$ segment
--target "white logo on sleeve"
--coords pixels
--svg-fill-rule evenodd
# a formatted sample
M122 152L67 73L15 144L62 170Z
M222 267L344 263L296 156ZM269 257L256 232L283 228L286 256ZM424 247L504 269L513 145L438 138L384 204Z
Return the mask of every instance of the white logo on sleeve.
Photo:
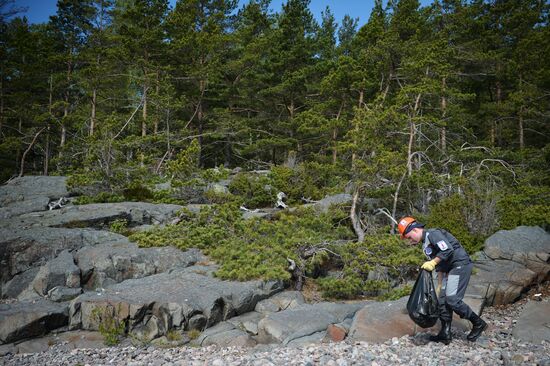
M437 246L443 251L448 249L448 247L447 243L443 240L437 242Z

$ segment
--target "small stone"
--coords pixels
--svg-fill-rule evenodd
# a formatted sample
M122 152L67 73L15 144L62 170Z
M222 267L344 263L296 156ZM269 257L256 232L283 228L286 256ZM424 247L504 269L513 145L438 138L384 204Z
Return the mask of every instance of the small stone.
M336 362L337 365L340 366L348 366L348 362L345 359L339 358Z
M346 336L346 331L342 328L336 325L332 324L330 324L327 328L327 335L330 340L334 342L339 342L344 340Z
M512 356L511 360L516 363L521 363L525 360L524 359L523 355L518 354L514 354L516 355Z

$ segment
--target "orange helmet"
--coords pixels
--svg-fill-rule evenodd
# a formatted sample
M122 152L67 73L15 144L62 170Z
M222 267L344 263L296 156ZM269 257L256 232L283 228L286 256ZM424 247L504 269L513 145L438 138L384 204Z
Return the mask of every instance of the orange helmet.
M413 217L403 217L399 222L397 227L402 239L404 238L404 234L405 235L411 230L407 230L408 228L412 229L415 227L421 227L425 226L417 222ZM411 226L413 225L411 224L417 224L415 225Z

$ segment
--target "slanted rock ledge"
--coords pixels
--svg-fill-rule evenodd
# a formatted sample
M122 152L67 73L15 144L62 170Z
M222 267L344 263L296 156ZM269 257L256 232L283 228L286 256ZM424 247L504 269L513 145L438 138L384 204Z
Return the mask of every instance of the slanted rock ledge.
M202 330L230 317L252 311L257 302L283 290L283 283L279 281L270 281L226 282L212 276L215 266L194 266L183 269L176 269L168 272L137 279L127 280L98 292L87 292L72 301L70 306L69 321L70 329L98 330L102 316L110 316L122 321L127 321L128 332L141 331L144 326L149 330L154 329L153 334L148 330L148 337L155 338L166 334L167 330L198 328Z

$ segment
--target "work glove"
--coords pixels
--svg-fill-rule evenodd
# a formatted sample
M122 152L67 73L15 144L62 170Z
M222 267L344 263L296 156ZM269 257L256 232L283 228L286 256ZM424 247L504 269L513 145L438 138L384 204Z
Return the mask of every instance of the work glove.
M434 260L428 261L424 263L421 267L423 269L431 272L432 271L434 270L437 264L437 263L434 258Z

